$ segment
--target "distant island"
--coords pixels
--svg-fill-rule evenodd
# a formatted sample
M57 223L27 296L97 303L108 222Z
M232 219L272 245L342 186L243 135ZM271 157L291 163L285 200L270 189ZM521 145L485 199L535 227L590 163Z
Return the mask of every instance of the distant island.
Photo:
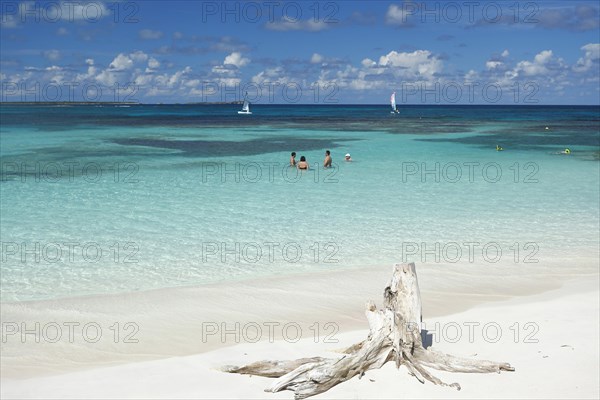
M163 103L166 104L175 104L196 105L239 105L243 104L243 101L233 101L229 102L198 102L178 103Z

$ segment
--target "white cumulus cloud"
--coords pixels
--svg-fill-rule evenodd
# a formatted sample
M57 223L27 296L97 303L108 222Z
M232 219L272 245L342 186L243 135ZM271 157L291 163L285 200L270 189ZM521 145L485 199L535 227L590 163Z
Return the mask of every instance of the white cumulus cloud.
M443 64L441 60L435 56L428 50L417 50L413 52L400 52L392 51L386 55L380 57L378 65L383 66L400 68L400 75L412 75L416 77L422 77L429 78L442 71Z
M374 61L368 58L366 58L361 61L362 66L366 68L371 67L377 66L375 65L378 64Z
M584 72L590 70L595 62L597 62L600 58L600 43L591 43L581 47L581 50L585 51L584 56L579 59L576 64L573 68L574 71L579 72Z
M251 60L247 58L242 57L241 53L239 52L234 52L229 55L225 57L223 65L233 65L239 68L240 68L247 65Z
M517 65L513 72L518 75L532 76L548 74L550 72L548 68L552 60L553 62L553 54L552 50L544 50L539 53L534 57L533 61L520 61ZM562 63L561 58L555 62Z
M160 67L160 62L154 58L150 58L148 61L148 67L151 69L156 69Z
M146 62L144 61L148 60L148 55L141 51L137 51L135 52L130 54L131 59L135 62L139 63Z
M492 70L497 68L503 65L504 64L500 61L495 61L491 60L493 61L487 61L486 63L486 67L488 70Z
M544 50L535 56L534 61L538 64L546 64L552 58L553 54L554 53L550 50Z
M388 7L385 18L386 23L392 25L405 25L408 20L408 15L411 15L405 9L398 6L398 5L393 4Z
M324 58L323 56L317 53L313 53L313 54L310 61L312 64L319 64L323 62Z
M116 71L120 71L129 69L133 67L133 63L132 59L128 56L122 53L120 53L117 57L116 56L110 64L109 63L109 68Z

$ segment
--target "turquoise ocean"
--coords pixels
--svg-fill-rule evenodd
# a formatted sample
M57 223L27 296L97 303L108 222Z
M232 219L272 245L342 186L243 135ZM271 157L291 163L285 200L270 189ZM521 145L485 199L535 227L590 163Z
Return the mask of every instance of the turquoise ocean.
M292 274L376 267L409 260L442 268L467 268L477 274L544 276L548 274L585 274L598 272L600 235L600 107L592 106L403 106L400 114L391 114L386 106L253 105L253 115L237 115L238 105L1 105L0 143L1 169L0 194L1 296L3 302L38 300L218 283ZM291 151L306 157L311 169L300 172L288 166ZM322 167L325 150L331 150L334 165L330 170ZM346 152L352 155L352 162L343 161Z

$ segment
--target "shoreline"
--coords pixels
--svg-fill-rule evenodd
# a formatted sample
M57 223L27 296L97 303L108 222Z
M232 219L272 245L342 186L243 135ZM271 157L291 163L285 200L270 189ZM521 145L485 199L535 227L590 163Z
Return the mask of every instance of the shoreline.
M349 332L365 328L364 305L368 299L380 303L381 292L389 277L392 266L307 273L208 285L159 289L138 292L11 303L2 303L2 323L17 323L16 331L2 343L2 366L3 378L22 379L55 375L103 367L201 354L254 341L253 330L261 329L259 341L278 340L295 331L303 338L335 332ZM598 277L598 274L556 274L555 269L512 276L499 268L482 267L487 271L502 272L502 276L472 274L473 265L441 269L433 265L423 264L417 267L423 302L424 319L439 317L465 311L483 304L492 304L515 298L554 290L582 275ZM57 328L61 331L60 341L35 343L33 335L19 336L22 322L30 331L39 323L42 339L54 338ZM93 335L100 328L101 338L96 342ZM69 324L77 323L72 332L68 332Z
M459 382L464 389L459 392L427 383L423 385L410 376L405 368L386 365L380 370L368 371L363 379L351 379L314 398L395 398L400 391L409 398L476 398L491 393L501 398L538 397L598 398L598 279L581 278L567 281L560 288L533 295L512 298L504 301L481 304L464 311L433 318L423 317L429 332L438 332L442 340L432 340L434 348L454 355L509 362L516 368L515 372L496 374L453 374L436 371L436 375L446 382ZM292 393L265 394L263 390L272 379L223 373L218 369L227 364L242 364L263 359L285 359L319 355L336 357L332 351L364 339L369 330L365 319L360 329L336 334L337 343L326 343L322 334L318 340L307 338L294 342L279 340L273 342L243 343L198 354L87 370L46 377L27 379L2 379L2 398L157 398L165 396L181 398L292 398ZM468 338L465 329L458 341L449 329L445 336L439 326L462 326L475 321L481 325L495 323L503 330L499 340L482 340L481 330L476 330L473 338ZM525 329L526 323L535 324L536 330ZM519 322L518 339L513 328ZM373 300L381 306L381 295ZM573 324L578 334L573 336Z
M276 284L292 280L304 281L309 280L334 278L344 274L356 275L361 274L376 274L372 277L383 279L383 271L387 268L391 268L392 264L366 267L337 268L329 270L317 270L241 278L201 284L193 284L142 289L138 290L99 293L81 294L48 298L0 301L0 305L30 305L57 304L62 302L71 303L78 301L100 301L113 298L135 296L147 296L163 294L168 294L172 291L188 290L215 289L224 288L229 286L246 285L261 288L270 284ZM427 270L426 274L440 273L471 274L473 267L494 272L511 268L515 271L519 270L519 275L502 274L505 278L529 278L541 275L548 277L564 277L568 279L599 274L600 270L596 272L597 255L591 255L574 261L567 259L554 260L551 264L547 260L525 265L536 269L540 265L545 265L545 269L525 273L511 262L493 263L482 263L476 264L468 262L448 263L438 263L414 261L419 267L419 277L423 269ZM558 272L565 262L571 262L570 272ZM516 294L507 294L510 298ZM535 289L535 287L528 287L528 289ZM528 295L523 293L518 295Z

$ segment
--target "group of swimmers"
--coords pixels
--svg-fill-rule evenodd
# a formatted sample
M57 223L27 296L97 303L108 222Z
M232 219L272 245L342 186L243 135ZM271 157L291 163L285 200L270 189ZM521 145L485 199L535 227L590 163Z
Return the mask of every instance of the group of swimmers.
M301 156L299 162L296 162L296 152L292 152L290 158L290 166L295 167L302 170L305 170L309 169L309 165L306 160L305 156ZM332 161L331 154L330 150L326 150L323 165L324 168L328 168L332 167ZM349 162L352 161L351 156L348 152L345 156L345 161Z

